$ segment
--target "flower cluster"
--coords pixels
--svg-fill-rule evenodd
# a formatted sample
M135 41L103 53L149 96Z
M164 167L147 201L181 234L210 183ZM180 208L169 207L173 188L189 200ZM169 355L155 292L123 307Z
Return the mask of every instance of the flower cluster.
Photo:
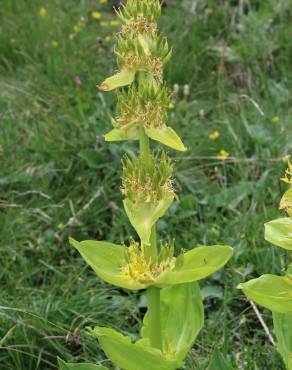
M150 155L146 162L145 158L137 158L131 159L127 156L123 161L123 182L122 191L123 195L136 205L140 204L143 202L156 204L165 198L174 197L173 182L172 176L173 170L173 166L169 157L163 151L159 158L158 154L157 156Z
M160 252L156 261L152 261L151 256L148 255L147 251L145 246L138 243L132 240L130 246L126 250L125 258L127 263L121 268L121 274L125 276L134 280L138 281L143 284L153 284L158 277L166 270L170 270L174 271L180 264L183 257L183 253L181 258L174 258L174 244L169 244L161 245Z

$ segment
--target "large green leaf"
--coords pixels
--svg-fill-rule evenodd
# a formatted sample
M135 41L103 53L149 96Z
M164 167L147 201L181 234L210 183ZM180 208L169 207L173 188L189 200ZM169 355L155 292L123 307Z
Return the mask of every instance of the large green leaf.
M277 339L277 348L283 359L288 369L288 370L292 370L292 314L284 314L273 312L274 327Z
M285 249L292 250L292 218L286 217L288 218L282 218L274 220L265 224L265 239L275 245L281 247Z
M163 352L170 353L177 359L175 360L182 362L195 340L203 325L204 319L204 311L199 287L197 283L186 283L167 288L161 290L161 309L160 313L162 330ZM149 338L148 326L149 318L148 311L144 318L141 332L142 338Z
M130 125L130 126L122 128L115 128L113 129L108 133L104 136L105 140L105 141L110 142L120 141L129 140L138 140L139 138L139 127L136 126L138 125Z
M120 72L106 79L102 84L98 86L99 89L103 91L110 91L119 87L121 87L129 85L134 81L136 70L131 70L125 69Z
M175 196L169 196L165 199L161 199L156 205L150 202L142 202L138 204L132 202L128 199L125 199L123 203L128 217L132 225L137 232L142 242L149 245L151 232L153 226L165 213L170 206Z
M98 365L86 363L65 363L62 359L58 358L58 365L60 368L60 370L108 370L108 368L101 365Z
M125 257L126 251L126 247L102 241L85 241L79 242L70 237L70 242L79 252L83 258L92 268L100 278L109 283L117 286L133 290L142 289L146 287L146 286L136 281L121 274L121 269L126 263Z
M115 364L123 369L128 370L174 370L179 367L179 365L176 360L170 357L165 357L160 350L143 345L142 342L132 343L130 338L123 335L112 329L96 327L90 332L98 338L100 343L108 358L110 358L113 362Z
M278 276L268 274L241 284L237 288L242 289L247 296L258 304L263 306L273 311L281 313L292 313L292 279L291 275L283 276Z
M231 247L223 245L215 245L213 246L199 247L185 253L182 260L181 266L174 270L167 269L158 276L155 284L161 287L200 280L210 275L223 267L231 257L233 253L233 249Z
M184 145L182 141L175 131L172 128L165 126L161 128L145 128L145 131L147 135L148 136L152 139L157 141L178 151L186 151L187 149Z

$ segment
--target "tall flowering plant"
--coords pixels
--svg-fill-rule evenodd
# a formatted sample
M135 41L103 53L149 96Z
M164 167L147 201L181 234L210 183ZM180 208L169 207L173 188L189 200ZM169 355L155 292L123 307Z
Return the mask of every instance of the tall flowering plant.
M239 287L250 299L272 311L273 316L274 328L277 339L277 348L283 359L287 369L292 370L292 264L290 264L282 276L278 276L270 274L265 274L258 278L239 285ZM292 166L289 161L289 167L286 172L286 176L282 180L291 186L285 193L280 202L280 209L286 210L288 217L283 217L269 222L265 224L265 239L276 246L286 249L289 257L291 258L292 244Z
M168 45L166 38L158 34L157 23L161 13L161 5L159 0L130 0L116 12L122 24L121 31L117 34L115 51L119 71L98 86L101 91L117 90L117 111L112 130L105 135L105 141L112 142L127 140L139 141L140 153L136 157L126 156L122 159L123 176L121 189L125 211L140 240L131 239L130 245L119 245L104 241L78 241L70 239L71 243L101 279L118 287L131 290L146 290L148 310L144 318L139 340L133 344L130 338L110 328L98 327L89 330L92 335L98 338L100 344L109 359L120 368L128 370L171 370L181 367L187 354L203 325L203 305L197 281L206 277L224 266L233 253L229 246L221 245L198 247L175 256L173 243L157 242L156 223L165 213L176 197L173 182L173 163L164 150L152 153L149 141L154 140L173 150L186 151L186 148L177 133L167 125L167 112L171 99L170 92L163 80L163 68L171 56L171 50ZM105 367L91 364L67 364L60 360L61 369L77 368L82 370L105 369Z

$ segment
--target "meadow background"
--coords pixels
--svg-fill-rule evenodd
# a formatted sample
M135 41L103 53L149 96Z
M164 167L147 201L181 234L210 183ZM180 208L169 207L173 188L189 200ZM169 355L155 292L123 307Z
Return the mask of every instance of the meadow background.
M0 299L0 368L4 370L56 369L56 355L68 360L100 362L110 367L96 340L87 335L84 327L96 325L112 326L135 338L145 309L144 293L134 294L102 283L67 242L69 234L80 240L88 238L121 242L135 235L123 211L119 189L121 182L121 158L124 153L136 151L136 143L106 144L102 136L111 128L110 117L114 113L115 101L114 93L99 94L94 85L114 72L113 35L119 28L113 9L114 1L98 0L1 0L0 13ZM186 369L207 369L211 354L218 349L234 368L249 370L280 370L285 368L262 328L253 309L236 286L241 282L265 273L280 273L285 265L285 254L264 241L263 223L279 216L278 204L285 187L279 180L287 165L287 156L292 153L292 66L292 0L168 0L159 26L174 47L172 60L167 67L165 77L171 87L178 83L180 88L170 112L170 121L190 149L186 154L169 153L177 160L176 175L179 198L158 225L160 238L165 239L175 238L177 249L209 244L226 243L234 247L234 257L227 267L201 283L203 291L206 315L205 326L187 359ZM259 307L261 313L273 335L271 313Z

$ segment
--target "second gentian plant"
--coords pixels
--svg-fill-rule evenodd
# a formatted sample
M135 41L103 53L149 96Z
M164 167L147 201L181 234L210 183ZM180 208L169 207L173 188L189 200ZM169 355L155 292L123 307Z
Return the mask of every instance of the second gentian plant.
M159 0L129 0L117 12L122 25L120 31L116 36L115 54L117 58L118 72L98 86L101 91L117 90L117 109L113 124L113 129L105 135L105 140L109 142L132 140L139 142L139 154L135 156L125 156L122 160L123 175L121 189L125 211L139 239L131 238L130 245L116 244L112 241L78 241L70 239L71 245L75 247L87 263L101 279L108 283L121 288L135 291L146 290L147 302L147 312L144 317L139 340L133 343L131 338L111 328L97 327L89 329L90 333L97 338L107 357L119 368L127 370L174 370L183 366L185 357L192 346L203 325L204 317L202 300L197 282L223 267L232 255L232 248L226 245L202 246L175 255L173 242L169 243L159 240L156 230L157 221L164 215L176 197L173 176L173 164L164 149L151 152L151 141L159 142L165 148L181 151L187 150L178 134L167 124L168 110L171 100L171 94L163 79L163 68L172 54L165 37L158 34L157 23L161 13L161 4ZM88 364L67 364L59 359L59 365L62 370L80 367L84 370L95 369L105 369L105 366ZM178 246L182 248L189 249L189 246Z

